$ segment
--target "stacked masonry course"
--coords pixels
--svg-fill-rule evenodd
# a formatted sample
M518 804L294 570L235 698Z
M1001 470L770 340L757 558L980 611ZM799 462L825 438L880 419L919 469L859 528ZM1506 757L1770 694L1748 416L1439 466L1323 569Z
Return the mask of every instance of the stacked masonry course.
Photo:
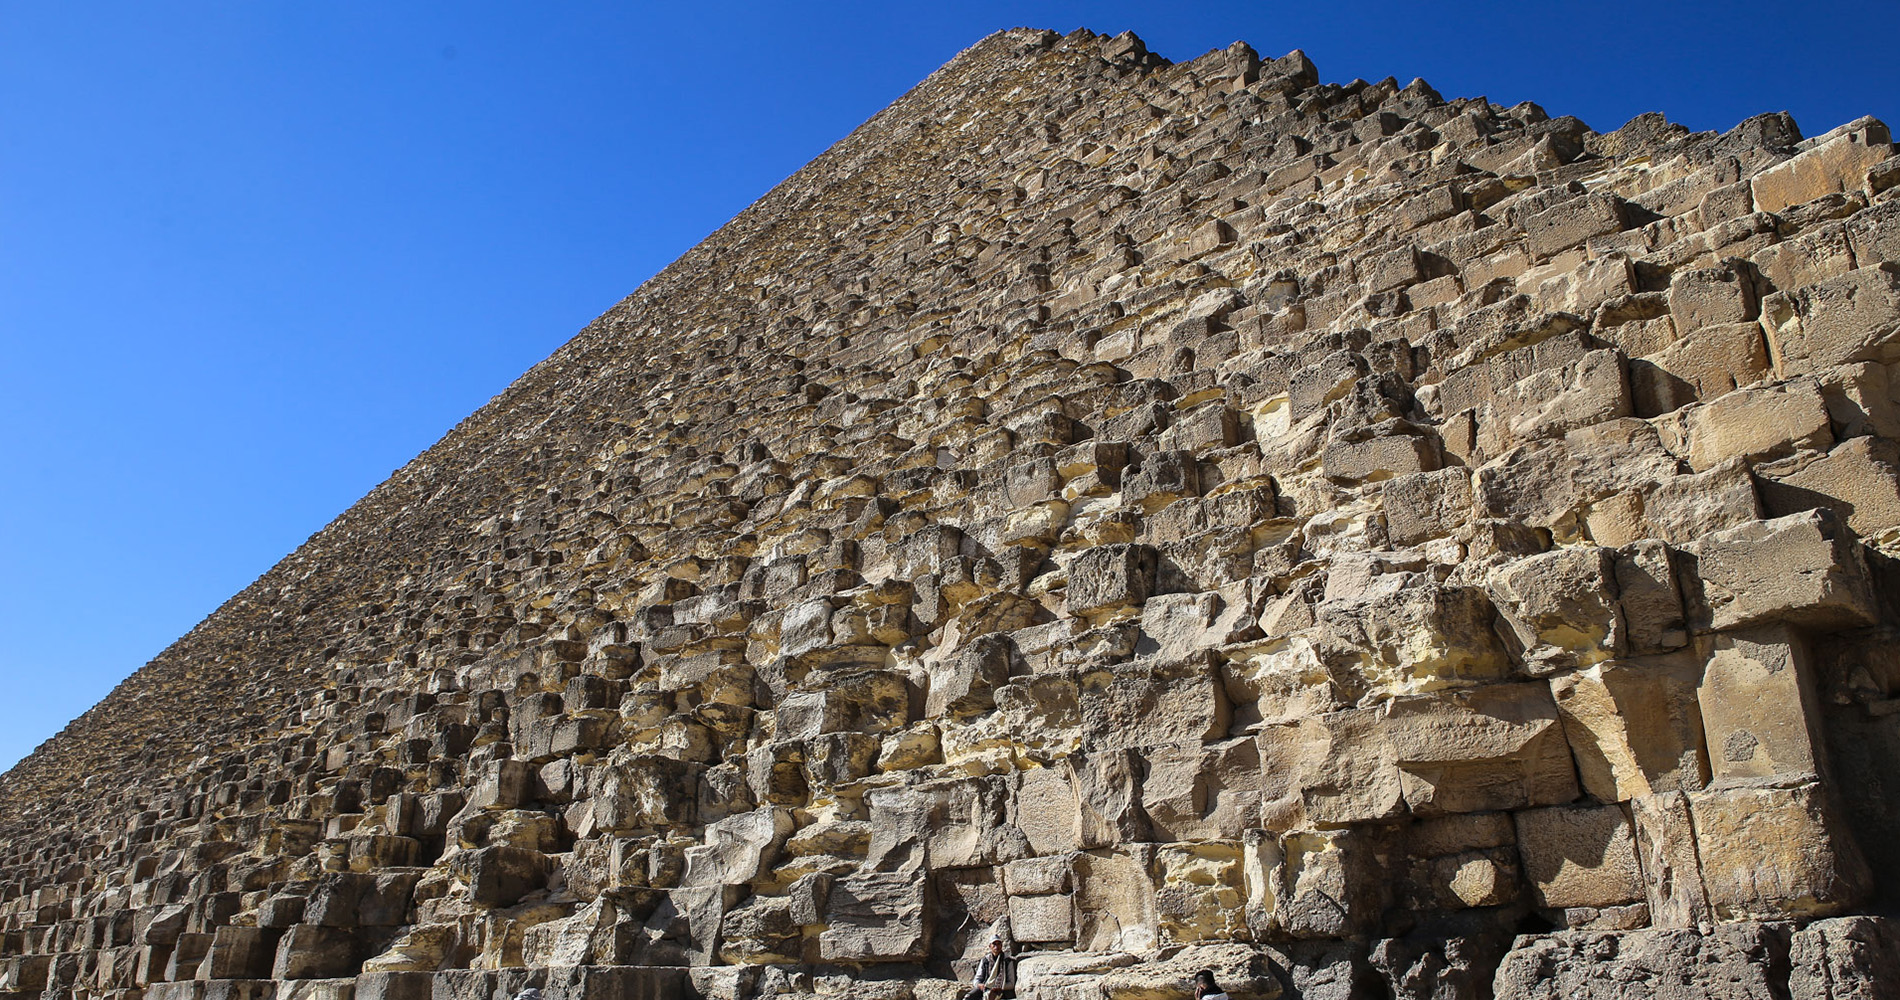
M1525 105L1443 99L1422 81L1326 85L1301 53L1264 61L1243 44L1174 66L1124 36L1009 30L968 50L615 307L174 645L0 781L0 1000L503 1000L530 984L554 1000L801 995L945 998L995 932L1020 954L1019 994L1046 1000L1185 996L1184 976L1211 967L1236 998L1875 998L1900 976L1900 930L1877 914L1900 889L1900 166L1886 126L1867 118L1807 139L1780 113L1697 134L1648 114L1609 134Z

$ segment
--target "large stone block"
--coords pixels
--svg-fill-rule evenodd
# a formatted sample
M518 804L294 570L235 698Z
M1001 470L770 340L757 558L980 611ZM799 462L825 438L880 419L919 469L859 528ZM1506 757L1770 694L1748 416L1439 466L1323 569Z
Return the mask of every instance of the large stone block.
M270 977L281 980L322 979L356 975L362 964L362 943L355 932L349 929L301 924L288 928L277 945Z
M1392 819L1404 814L1405 802L1401 779L1381 713L1371 709L1353 709L1263 728L1257 737L1260 763L1264 770L1262 811L1267 829L1286 832L1316 824L1337 825Z
M1867 266L1810 286L1772 294L1763 301L1761 319L1777 374L1785 378L1816 372L1838 364L1862 361L1890 363L1900 359L1900 263L1889 261Z
M1281 838L1266 877L1273 907L1268 919L1274 931L1296 938L1344 938L1367 931L1389 901L1391 886L1383 860L1386 853L1374 834L1361 830L1324 830L1288 834Z
M1718 267L1682 270L1672 275L1668 295L1669 308L1678 331L1685 334L1705 326L1747 322L1756 319L1756 305L1752 276L1744 263L1730 262Z
M1854 916L1814 921L1792 935L1789 952L1789 994L1792 1000L1876 1000L1890 993L1900 981L1900 929L1890 917Z
M1871 889L1871 879L1858 848L1831 812L1824 790L1814 783L1784 787L1767 786L1717 787L1688 794L1704 888L1712 911L1719 921L1805 919L1839 914L1864 901Z
M1868 169L1893 155L1891 135L1886 125L1870 117L1856 120L1831 132L1830 138L1784 162L1761 172L1750 179L1757 211L1778 213L1832 193L1861 190L1866 187Z
M1686 651L1682 654L1606 662L1586 670L1551 678L1551 689L1576 763L1583 790L1602 802L1622 801L1657 792L1701 788L1709 778L1709 765L1704 755L1703 718L1696 691L1704 668L1700 657Z
M1712 918L1696 848L1695 833L1688 798L1684 793L1671 791L1633 799L1629 803L1634 824L1636 846L1652 925L1665 928L1697 927L1709 922Z
M1369 689L1391 694L1403 694L1501 679L1509 674L1512 663L1491 627L1494 611L1485 594L1474 588L1443 585L1427 574L1395 573L1376 577L1376 586L1356 595L1323 601L1315 612L1329 658Z
M1629 818L1620 804L1593 806L1562 806L1516 812L1517 846L1535 900L1541 906L1560 909L1579 907L1598 908L1623 905L1644 899L1644 889Z
M1682 443L1672 446L1700 473L1737 458L1753 463L1787 456L1800 451L1825 452L1834 442L1825 400L1816 385L1804 382L1741 389L1722 396L1708 404L1692 407L1679 413Z
M1784 967L1786 944L1783 929L1757 924L1715 926L1707 935L1695 930L1643 930L1624 932L1571 931L1519 937L1500 965L1492 982L1495 1000L1772 1000L1783 995L1777 970Z
M853 875L833 881L825 908L825 931L819 935L819 953L828 962L905 962L926 956L931 938L931 910L924 896L929 882L914 873L876 873L872 875Z
M1615 552L1594 546L1572 546L1538 554L1498 567L1488 576L1487 591L1520 650L1526 671L1535 676L1592 665L1615 657L1627 648L1622 610L1617 599Z
M1848 628L1873 624L1877 618L1872 590L1857 540L1839 517L1825 509L1768 520L1752 522L1712 533L1689 547L1701 593L1689 604L1692 625L1701 630L1739 628L1772 620L1810 628Z
M1621 231L1626 225L1626 209L1621 199L1608 195L1590 195L1567 200L1522 219L1528 248L1535 258L1545 259L1582 244L1591 238Z
M1820 771L1820 719L1808 641L1800 631L1785 625L1769 625L1713 635L1696 697L1699 702L1712 774L1718 779L1813 775Z
M1428 539L1452 535L1472 518L1473 494L1469 469L1460 467L1393 477L1385 482L1381 490L1388 535L1392 544L1399 546L1415 545Z
M1088 549L1076 557L1068 567L1067 609L1074 615L1107 614L1123 609L1139 607L1153 591L1156 571L1156 555L1153 547L1133 544L1110 544Z
M1853 437L1835 447L1827 456L1786 472L1771 471L1760 481L1760 495L1770 515L1781 516L1825 506L1844 516L1850 528L1863 537L1874 536L1900 525L1900 443L1884 437Z
M1382 725L1406 804L1414 814L1423 816L1517 808L1568 802L1577 796L1576 771L1551 692L1543 683L1493 685L1396 699L1387 707Z
M1258 827L1263 815L1263 775L1258 742L1252 738L1240 738L1213 744L1189 743L1149 748L1144 754L1147 771L1141 790L1141 806L1158 841L1238 840L1245 830Z

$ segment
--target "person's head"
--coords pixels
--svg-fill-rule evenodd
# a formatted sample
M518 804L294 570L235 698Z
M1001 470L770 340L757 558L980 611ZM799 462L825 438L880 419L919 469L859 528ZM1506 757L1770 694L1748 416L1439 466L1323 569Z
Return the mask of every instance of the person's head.
M1195 974L1196 997L1215 994L1222 992L1216 983L1211 970L1201 970Z
M1001 954L1004 947L1003 941L999 938L993 938L989 944L989 950L991 954Z

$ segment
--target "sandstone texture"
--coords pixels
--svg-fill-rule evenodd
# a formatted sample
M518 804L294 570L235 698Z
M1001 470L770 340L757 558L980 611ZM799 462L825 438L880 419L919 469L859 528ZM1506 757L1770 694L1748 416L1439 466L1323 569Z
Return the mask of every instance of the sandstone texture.
M1019 29L973 46L639 289L238 595L0 781L0 1000L506 1000L531 985L550 1000L783 996L947 999L995 934L1018 956L1018 995L1039 1000L1182 998L1205 967L1237 997L1404 1000L1885 997L1900 989L1900 929L1880 914L1900 898L1900 232L1900 168L1885 124L1866 118L1807 139L1785 114L1698 134L1649 114L1605 134L1535 107L1443 98L1423 81L1329 84L1300 52L1265 59L1243 44L1171 65L1133 37Z

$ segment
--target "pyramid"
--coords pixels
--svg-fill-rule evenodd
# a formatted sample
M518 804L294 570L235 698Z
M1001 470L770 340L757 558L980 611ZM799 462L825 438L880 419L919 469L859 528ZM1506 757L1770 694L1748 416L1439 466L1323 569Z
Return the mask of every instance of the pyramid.
M1174 65L1133 37L1011 29L975 44L654 277L246 588L0 780L0 1000L471 1000L795 996L951 998L1000 938L1021 998L1184 997L1203 968L1236 998L1877 997L1900 977L1900 927L1879 914L1900 900L1900 643L1900 162L1885 124L1864 118L1809 138L1783 113L1700 134L1650 113L1606 134L1532 105L1443 98L1423 81L1327 84L1301 52L1265 60L1243 43Z

